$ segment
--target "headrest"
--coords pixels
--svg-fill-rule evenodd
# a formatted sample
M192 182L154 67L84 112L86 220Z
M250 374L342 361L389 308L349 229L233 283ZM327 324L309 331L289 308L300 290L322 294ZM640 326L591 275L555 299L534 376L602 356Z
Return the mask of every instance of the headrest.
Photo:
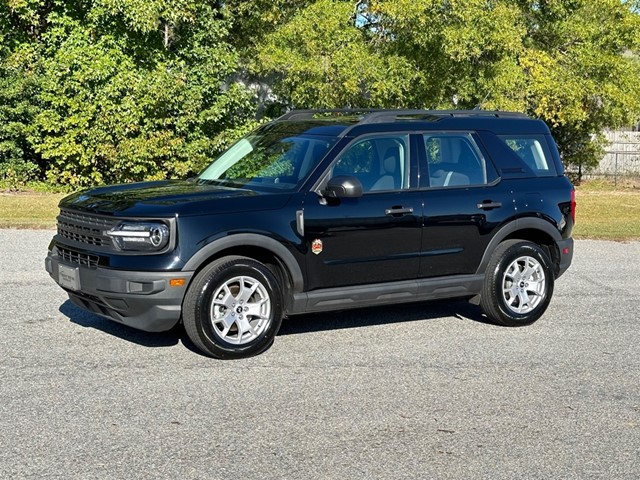
M399 156L399 149L396 147L391 147L386 150L383 162L383 167L386 173L391 174L395 173L398 164Z

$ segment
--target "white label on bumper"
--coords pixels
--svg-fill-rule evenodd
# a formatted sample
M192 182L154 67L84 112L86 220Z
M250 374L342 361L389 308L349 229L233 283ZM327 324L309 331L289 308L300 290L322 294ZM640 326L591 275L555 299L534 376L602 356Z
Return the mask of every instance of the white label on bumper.
M80 290L79 272L78 268L69 267L61 264L59 266L58 278L60 286L73 290Z

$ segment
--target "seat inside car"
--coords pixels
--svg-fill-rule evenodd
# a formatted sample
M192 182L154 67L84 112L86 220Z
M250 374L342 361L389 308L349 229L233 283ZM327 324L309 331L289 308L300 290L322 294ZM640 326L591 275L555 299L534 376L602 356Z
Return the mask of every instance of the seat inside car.
M390 190L398 189L400 185L399 176L399 170L400 150L396 144L395 146L390 147L386 150L383 158L381 167L382 169L382 176L374 183L370 189L370 191Z

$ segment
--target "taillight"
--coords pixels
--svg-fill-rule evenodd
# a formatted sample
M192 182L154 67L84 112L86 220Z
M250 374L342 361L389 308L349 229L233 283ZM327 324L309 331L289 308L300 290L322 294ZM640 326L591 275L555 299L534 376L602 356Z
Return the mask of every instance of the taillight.
M572 218L574 225L575 223L576 203L575 196L575 189L572 189L571 192L571 218Z

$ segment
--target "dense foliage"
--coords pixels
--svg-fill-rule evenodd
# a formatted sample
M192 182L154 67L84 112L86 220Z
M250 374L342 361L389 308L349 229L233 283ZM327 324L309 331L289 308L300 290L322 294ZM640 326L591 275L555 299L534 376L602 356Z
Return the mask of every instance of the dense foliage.
M261 115L274 115L283 108L342 107L482 108L520 110L547 121L556 135L566 164L586 168L597 165L602 149L601 131L639 120L640 96L636 91L640 70L637 54L640 44L640 17L637 3L623 0L315 0L198 1L190 0L0 0L0 180L17 184L36 178L71 186L183 176L198 170L239 135L253 127Z
M252 122L255 116L251 92L241 84L231 80L239 65L239 55L229 40L230 21L220 7L195 1L103 0L54 2L38 0L11 0L0 7L2 54L0 92L0 158L5 174L44 175L49 182L77 185L182 176L199 169L234 136Z
M620 0L363 0L356 3L333 0L318 0L315 4L296 13L289 22L267 36L258 48L257 68L264 74L275 75L274 91L298 107L376 106L430 108L475 108L523 111L547 121L558 141L566 164L585 168L594 167L602 156L602 129L637 123L640 110L640 95L637 88L640 72L637 54L640 44L640 17L637 3Z

